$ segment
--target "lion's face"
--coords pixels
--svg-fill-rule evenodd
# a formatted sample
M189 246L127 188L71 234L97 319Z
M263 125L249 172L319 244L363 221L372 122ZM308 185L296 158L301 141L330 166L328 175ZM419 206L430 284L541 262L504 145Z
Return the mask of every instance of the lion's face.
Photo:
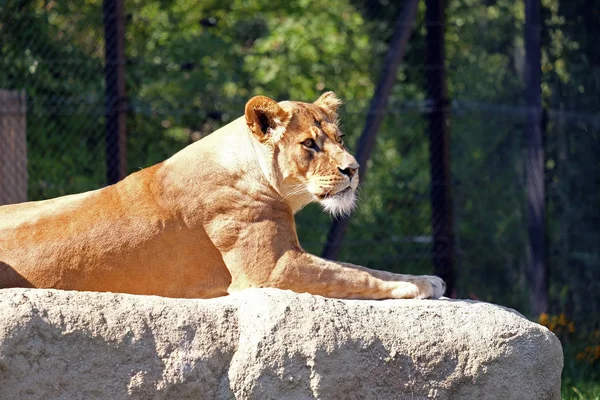
M259 131L257 136L263 145L269 149L268 153L273 155L279 175L280 191L287 200L302 206L312 201L317 201L332 215L347 215L353 210L356 200L356 190L359 182L357 161L344 147L343 134L339 128L336 110L340 102L332 92L327 92L314 103L288 102L277 103L270 99L259 97L261 102L249 110L255 98L251 99L246 107L246 118L250 129L254 132Z

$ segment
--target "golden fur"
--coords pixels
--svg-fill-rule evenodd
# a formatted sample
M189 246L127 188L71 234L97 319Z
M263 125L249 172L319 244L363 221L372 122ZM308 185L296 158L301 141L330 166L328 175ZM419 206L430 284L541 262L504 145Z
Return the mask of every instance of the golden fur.
M437 298L444 293L444 282L437 277L401 275L372 270L351 264L329 261L305 252L298 243L293 214L310 202L318 201L332 214L347 214L353 209L358 181L358 163L344 148L335 112L341 101L328 91L313 103L277 102L262 96L252 98L246 105L245 115L181 151L162 163L136 172L117 184L95 191L48 200L0 207L0 287L29 287L150 294L173 297L214 297L251 287L273 287L339 298Z

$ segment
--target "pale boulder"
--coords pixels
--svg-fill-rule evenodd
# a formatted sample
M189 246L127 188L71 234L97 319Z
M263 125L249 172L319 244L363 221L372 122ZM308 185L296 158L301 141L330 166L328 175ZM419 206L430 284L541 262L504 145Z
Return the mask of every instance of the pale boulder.
M69 292L31 289L0 289L0 399L383 399L560 399L560 377L564 360L559 340L544 327L531 322L512 310L481 302L446 300L396 300L376 301L338 300L274 289L248 290L232 296L208 300L188 300L106 293Z

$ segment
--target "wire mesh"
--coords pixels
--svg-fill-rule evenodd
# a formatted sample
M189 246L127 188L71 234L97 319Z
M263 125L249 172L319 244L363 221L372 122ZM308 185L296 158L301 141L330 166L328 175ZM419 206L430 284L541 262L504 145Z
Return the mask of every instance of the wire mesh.
M334 90L345 102L341 120L351 150L355 148L391 35L404 3L379 0L276 2L266 0L213 2L131 0L126 3L127 166L129 172L152 165L243 114L245 100L258 93L276 98L312 101L324 90ZM447 2L445 65L448 87L447 122L450 138L450 173L458 296L493 301L529 312L525 276L527 237L525 166L526 154L525 132L527 113L524 91L523 5L519 0L486 1L465 0ZM0 89L27 93L27 198L34 201L106 186L104 45L102 2L97 0L0 2ZM542 11L542 92L545 110L546 260L550 270L550 309L571 313L580 323L599 326L597 295L600 283L600 189L598 92L600 88L599 55L594 49L594 26L585 15L577 27L582 0L571 3L548 1ZM340 259L362 265L404 273L432 273L431 182L427 127L432 105L427 93L427 71L443 67L425 62L427 27L422 2L405 61L401 66L385 114L360 193L361 200L342 246ZM310 252L321 254L331 220L313 204L296 216L301 244ZM0 149L2 160L8 159L6 147ZM0 104L0 119L6 114Z

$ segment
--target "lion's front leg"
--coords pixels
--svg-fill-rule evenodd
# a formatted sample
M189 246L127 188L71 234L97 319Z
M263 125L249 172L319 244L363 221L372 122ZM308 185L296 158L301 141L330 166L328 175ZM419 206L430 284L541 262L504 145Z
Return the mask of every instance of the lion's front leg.
M305 252L298 243L293 224L288 222L291 216L285 213L273 216L276 210L272 207L265 211L267 218L249 223L238 223L236 230L235 220L219 221L210 225L207 231L212 241L221 252L225 264L231 275L231 286L227 289L229 293L252 287L271 287L337 298L376 299L407 298L439 298L445 292L445 284L440 278L433 276L412 276L374 270L346 263L330 261ZM233 232L238 234L232 239L229 235Z
M392 281L399 285L392 293L392 298L432 298L436 299L442 296L445 292L446 286L444 281L440 278L436 276L422 275L417 276L413 275L397 274L389 272L370 269L346 263L341 264L354 268L363 270L384 281Z
M266 276L256 276L248 282L233 282L232 289L240 289L245 286L274 287L336 298L370 299L413 298L439 298L444 294L445 284L440 278L433 276L417 276L394 274L389 272L372 270L367 268L346 263L340 263L323 259L299 250L287 251L277 262L275 268Z
M333 277L329 297L369 299L402 299L417 298L421 299L430 298L437 299L444 294L446 286L441 278L434 276L418 276L398 274L385 271L379 271L347 263L340 263L322 259L310 254L306 254L307 258L316 263L316 268L323 268L331 271ZM362 284L353 286L355 278L362 280ZM355 288L351 293L348 288Z

